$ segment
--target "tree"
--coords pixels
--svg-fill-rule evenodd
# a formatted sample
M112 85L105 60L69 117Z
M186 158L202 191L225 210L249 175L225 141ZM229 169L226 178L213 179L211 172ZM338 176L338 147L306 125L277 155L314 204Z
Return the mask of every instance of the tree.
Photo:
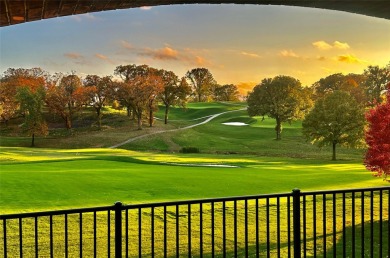
M142 130L142 117L145 111L149 110L149 125L152 126L154 122L154 112L157 108L156 101L163 88L163 82L160 73L157 69L144 65L136 66L138 65L128 65L124 66L118 66L115 70L115 74L120 76L125 82L117 84L115 91L115 95L122 105L126 106L129 114L130 107L137 119L138 129Z
M317 101L311 111L302 122L303 132L307 139L313 143L317 143L319 147L330 145L332 145L332 160L336 160L336 144L353 147L361 145L364 134L364 127L365 123L364 114L364 108L358 104L354 98L348 93L341 91L336 91L333 93L328 95L324 98Z
M216 82L213 77L210 71L206 68L196 68L189 71L186 73L186 77L188 80L190 85L195 93L198 102L206 101L207 99L207 95L209 95L211 90L212 86L216 84Z
M380 103L382 102L381 95L386 89L386 85L390 82L390 63L385 67L381 68L378 66L368 66L366 70L364 72L365 77L366 75L365 87L371 106L375 105L376 103Z
M149 125L152 126L153 124L153 113L155 109L155 101L158 95L162 92L163 88L163 83L160 76L154 74L150 74L147 76L136 76L133 82L134 83L130 88L130 93L132 97L132 103L135 114L137 118L138 130L142 130L142 117L145 110L149 110Z
M219 101L237 101L239 98L239 94L238 87L235 85L231 84L227 84L225 85L221 85L223 86L218 85L214 88L213 95L214 100Z
M312 103L310 96L310 89L302 87L300 82L296 79L288 76L276 76L278 77L264 79L259 85L255 86L253 90L249 95L247 100L248 104L248 112L249 116L268 116L276 120L276 139L281 140L282 123L302 118L307 110L311 107Z
M101 128L102 109L108 100L113 88L113 84L111 76L100 77L97 75L87 75L84 81L84 85L88 88L87 93L90 98L90 103L96 111L97 117L98 127Z
M15 116L19 110L19 103L16 98L17 87L7 82L0 82L0 121L4 121L7 125L8 121L14 117L16 117Z
M136 113L131 102L132 97L129 95L130 91L129 87L134 84L135 79L139 76L145 76L149 73L151 68L147 65L137 65L133 64L129 65L122 65L115 67L114 74L122 78L123 82L128 85L124 85L118 84L118 85L122 90L115 89L114 94L123 106L127 108L127 115L129 116L133 113L133 120L135 117Z
M8 68L3 74L0 80L0 115L1 121L4 121L6 123L11 119L18 115L19 107L19 102L16 98L18 88L23 87L27 87L34 91L41 87L45 85L48 73L40 68L34 68L28 69L20 68L16 69L12 68Z
M188 96L191 94L191 89L184 77L180 81L176 74L172 71L160 70L161 78L162 76L163 85L164 89L160 95L159 99L164 103L165 109L164 123L167 125L168 121L169 107L177 105L183 107L186 105Z
M366 168L376 173L375 175L379 177L383 176L386 181L390 173L390 82L387 87L386 99L384 103L380 104L373 108L366 114L366 118L368 122L368 129L365 135L365 139L368 146L368 149L365 155L364 163Z
M24 122L22 126L24 130L28 132L32 137L31 147L35 147L35 135L48 135L48 128L43 115L42 109L44 105L45 92L43 87L38 88L34 91L27 87L19 87L17 94L17 98L20 103L20 110L24 115Z
M75 113L88 103L89 95L86 88L82 87L81 79L75 74L71 74L63 77L58 76L57 81L55 80L47 87L46 102L47 106L49 107L51 111L57 114L65 121L65 126L69 131L72 127L72 118Z

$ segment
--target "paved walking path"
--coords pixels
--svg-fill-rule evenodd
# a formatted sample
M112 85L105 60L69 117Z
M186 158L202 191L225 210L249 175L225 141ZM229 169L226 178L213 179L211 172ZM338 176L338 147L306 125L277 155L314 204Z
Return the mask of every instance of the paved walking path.
M163 133L176 131L189 129L198 126L205 124L209 122L215 118L221 115L228 113L246 110L246 108L242 108L242 109L227 111L209 116L206 117L209 117L205 120L199 123L184 127L180 128L167 130L159 131L148 134L138 136L127 140L118 144L114 145L108 148L117 148L126 144L149 136Z

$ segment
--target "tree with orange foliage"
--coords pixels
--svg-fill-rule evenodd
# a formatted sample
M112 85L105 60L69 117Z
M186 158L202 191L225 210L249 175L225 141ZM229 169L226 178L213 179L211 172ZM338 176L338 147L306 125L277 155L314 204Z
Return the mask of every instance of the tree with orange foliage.
M0 80L0 120L6 123L11 119L17 115L19 110L20 104L17 98L16 99L18 88L23 87L28 87L31 91L35 91L46 84L46 77L49 74L40 68L34 68L28 69L20 68L16 69L10 68L5 71Z
M387 177L390 176L390 82L387 86L386 100L382 103L373 108L366 114L366 118L369 124L368 129L365 135L365 139L368 146L368 149L366 153L364 163L367 169L375 172L374 176L382 177L388 181Z
M131 94L133 98L133 106L136 117L137 118L138 130L142 130L142 117L145 111L149 111L149 126L152 127L154 122L154 112L157 108L156 107L156 100L158 96L163 90L163 82L160 76L152 73L145 76L138 76L134 79L133 84L131 88L132 92Z
M53 83L48 86L47 90L46 99L46 103L52 112L56 113L65 121L65 126L69 131L72 127L72 117L80 108L88 103L88 89L82 87L81 79L75 74L71 74L58 79L59 83Z

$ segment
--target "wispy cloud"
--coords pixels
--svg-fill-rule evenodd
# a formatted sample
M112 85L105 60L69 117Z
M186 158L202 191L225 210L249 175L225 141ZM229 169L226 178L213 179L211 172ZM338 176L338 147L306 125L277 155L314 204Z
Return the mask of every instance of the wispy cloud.
M253 58L261 58L261 56L255 53L251 53L243 51L240 53L245 56L247 56Z
M80 14L71 16L72 19L78 22L80 22L84 20L95 21L100 19L102 18L97 18L97 17L90 13L86 13L84 14Z
M283 50L279 52L279 56L286 57L299 58L299 55L298 55L294 52L291 50Z
M348 43L344 43L337 41L336 40L333 44L334 47L338 49L349 49L350 47Z
M337 57L337 60L341 62L349 63L354 64L360 64L367 63L367 61L360 59L355 56L351 54L346 54L348 55L341 55Z
M147 10L145 11L150 10L153 8L150 6L143 6L139 8L142 10Z
M64 56L70 59L80 59L84 57L80 54L76 52L68 52L70 53L65 53Z
M331 45L324 41L315 41L317 42L313 42L312 45L318 49L323 50L327 50L332 48L332 45Z
M130 43L124 40L122 40L121 43L122 47L129 50L133 50L135 48Z
M96 53L95 56L96 57L101 60L103 60L111 64L112 64L116 63L113 61L108 57L102 54L98 53Z
M339 41L334 41L333 44L330 44L325 41L321 40L322 41L317 41L312 43L312 45L318 49L322 50L339 49L349 49L350 47L348 43L344 43Z
M89 63L87 59L82 55L80 53L74 52L69 52L64 54L65 57L73 61L74 63L82 65L85 65Z

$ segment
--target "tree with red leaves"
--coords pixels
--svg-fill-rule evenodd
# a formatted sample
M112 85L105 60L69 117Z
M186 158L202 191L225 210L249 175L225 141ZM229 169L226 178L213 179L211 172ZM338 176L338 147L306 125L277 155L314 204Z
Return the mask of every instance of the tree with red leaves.
M390 180L386 178L390 175L390 82L387 86L386 100L383 104L378 105L369 111L366 115L367 120L369 124L368 130L366 132L365 137L368 148L366 154L364 163L367 169L375 172L374 176L382 177L386 180L390 182Z

